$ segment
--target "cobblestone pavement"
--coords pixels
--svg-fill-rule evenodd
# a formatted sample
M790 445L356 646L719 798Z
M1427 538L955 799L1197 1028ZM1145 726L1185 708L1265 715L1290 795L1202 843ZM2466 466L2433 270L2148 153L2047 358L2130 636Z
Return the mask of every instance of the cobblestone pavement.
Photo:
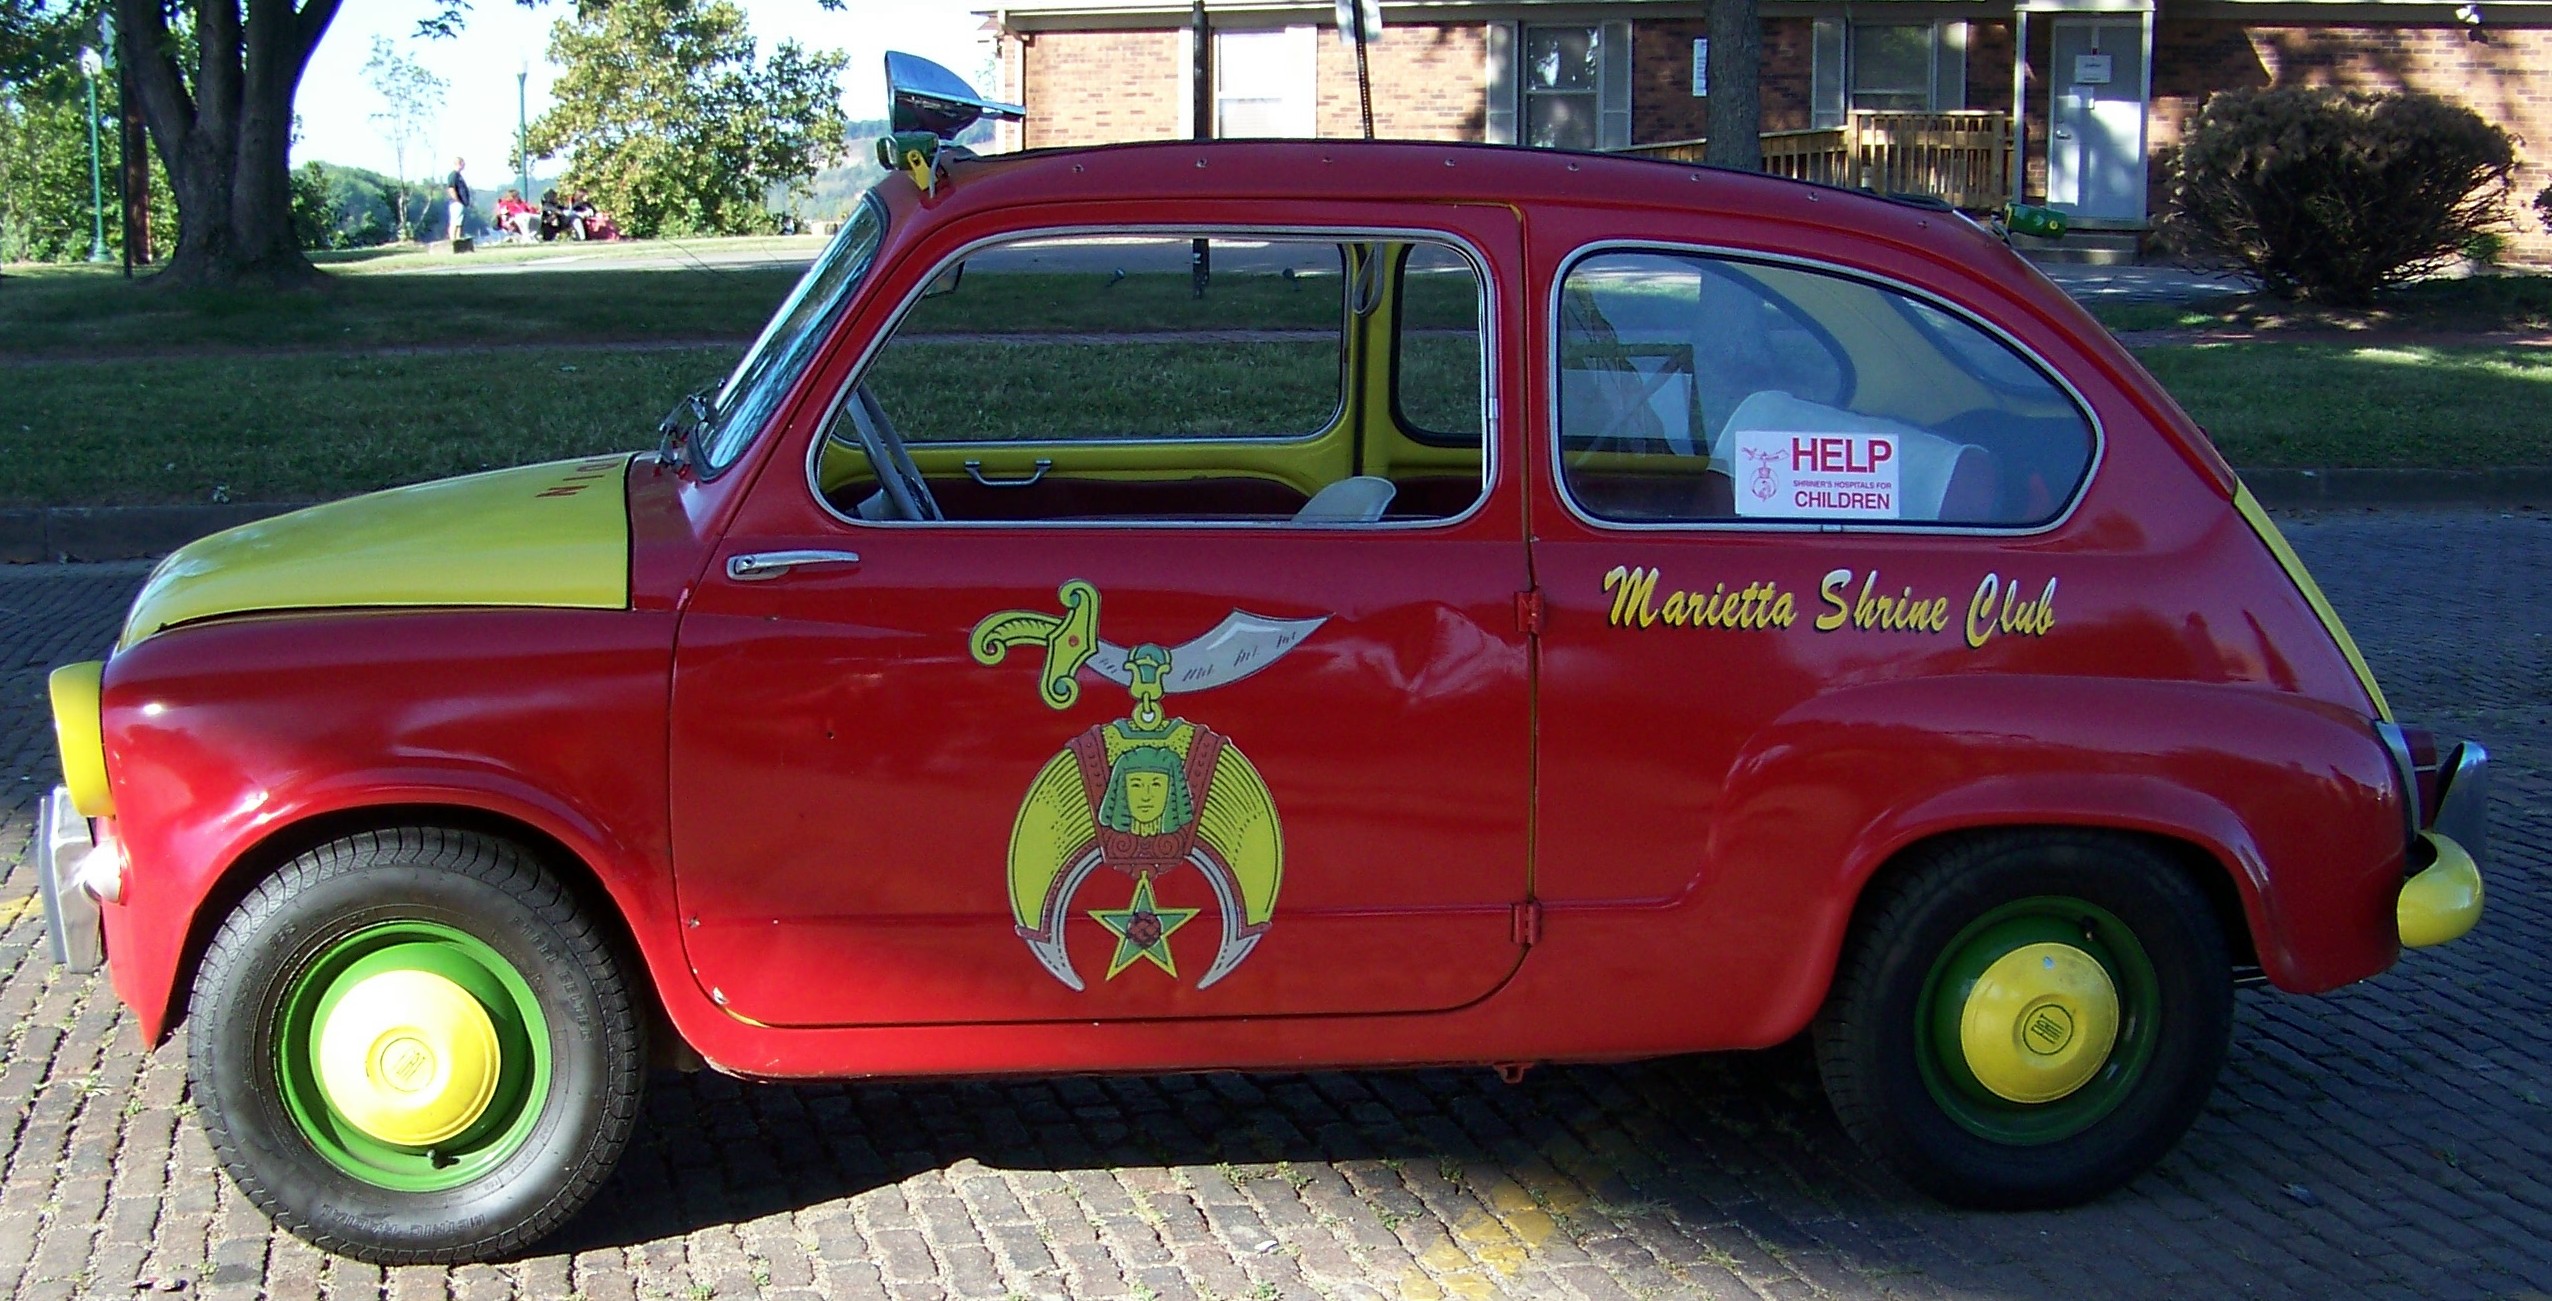
M209 1297L1088 1297L2404 1296L2520 1295L2552 1286L2552 1008L2546 1007L2547 861L2552 861L2545 635L2552 630L2552 519L2447 511L2296 518L2290 532L2353 625L2405 716L2487 739L2501 759L2490 914L2476 935L2329 998L2244 994L2224 1083L2190 1137L2154 1171L2100 1204L2064 1213L1984 1216L1942 1209L1876 1174L1840 1133L1798 1049L1617 1067L1545 1069L1510 1087L1485 1070L898 1085L758 1087L711 1075L659 1077L635 1145L600 1200L537 1256L496 1266L383 1270L326 1257L271 1228L221 1176L185 1099L182 1042L146 1054L100 980L53 973L22 854L38 789L56 778L39 702L43 667L102 648L139 572L130 566L0 571L0 739L8 759L0 940L0 1286L23 1298L131 1296L137 1280L180 1280Z

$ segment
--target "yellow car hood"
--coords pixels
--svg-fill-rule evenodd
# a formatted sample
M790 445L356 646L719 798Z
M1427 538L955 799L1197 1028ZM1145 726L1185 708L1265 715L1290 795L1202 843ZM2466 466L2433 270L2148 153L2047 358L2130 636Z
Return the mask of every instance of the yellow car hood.
M624 608L628 600L629 545L625 493L628 456L542 464L414 485L313 507L213 534L176 551L157 567L134 603L118 648L128 647L168 627L217 616L255 611L352 607L489 606Z

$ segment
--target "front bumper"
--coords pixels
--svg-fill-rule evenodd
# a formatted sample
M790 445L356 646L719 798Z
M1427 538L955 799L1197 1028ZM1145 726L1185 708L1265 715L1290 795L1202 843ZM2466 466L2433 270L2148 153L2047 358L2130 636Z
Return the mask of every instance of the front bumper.
M2478 742L2464 740L2443 767L2438 812L2418 838L2433 860L2404 883L2396 904L2397 927L2403 947L2428 947L2458 939L2476 926L2484 907L2483 871L2487 862L2488 753Z
M75 972L93 972L104 964L103 921L99 897L119 897L121 890L120 850L112 843L102 843L93 835L91 820L77 811L66 787L57 787L40 801L34 849L39 890L45 913L50 954L55 962Z

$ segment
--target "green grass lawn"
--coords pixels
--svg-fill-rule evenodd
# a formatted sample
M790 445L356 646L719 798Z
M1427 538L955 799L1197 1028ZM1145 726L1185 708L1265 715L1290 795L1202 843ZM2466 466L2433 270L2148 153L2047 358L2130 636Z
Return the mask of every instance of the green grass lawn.
M0 285L0 382L12 399L0 410L1 504L103 504L313 499L548 457L648 446L657 418L685 390L724 371L785 295L818 241L800 239L505 248L461 259L382 251L323 256L326 288L288 295L169 292L90 267L12 269ZM2472 467L2552 463L2552 349L2416 342L2419 334L2552 330L2552 276L2509 275L2411 285L2364 312L2311 311L2251 295L2097 309L2115 329L2365 330L2368 344L2274 341L2145 347L2141 356L2238 465ZM1342 277L1225 270L1198 301L1184 273L984 270L915 308L910 331L1031 334L1212 329L1305 331L1303 340L1156 344L1132 367L1121 348L947 340L885 356L881 391L899 418L955 438L1013 437L1085 419L1090 432L1154 429L1170 386L1194 398L1226 395L1230 430L1293 434L1321 425L1336 405ZM1458 331L1476 321L1476 284L1468 274L1409 274L1400 284L1414 333L1403 341L1400 406L1418 424L1465 430L1478 424L1476 352ZM541 345L711 341L717 346L619 350Z
M311 261L325 268L364 273L442 272L492 264L548 263L571 265L623 263L638 260L734 259L746 255L759 255L801 266L824 248L825 237L805 235L724 237L578 242L572 241L483 243L463 258L431 253L416 245L311 252Z
M48 360L1 366L0 455L13 471L0 485L0 504L127 504L315 499L531 460L650 446L656 421L682 392L731 368L741 345L636 350L520 348L418 353L315 352ZM2139 355L2239 466L2469 467L2552 464L2552 347L2266 342L2151 346ZM1337 344L1311 340L1147 346L1143 366L1127 368L1123 349L1093 349L1079 340L1034 344L944 340L886 357L881 391L898 419L958 438L1000 437L1056 427L1058 410L1089 417L1088 431L1148 429L1154 402L1164 383L1232 397L1231 429L1293 434L1323 423L1337 400ZM1101 291L992 275L969 279L965 290L999 296L993 320L1029 333L1125 319L1122 300L1103 318L1084 305L1095 292L1142 294L1150 329L1195 324L1184 287L1128 281ZM1413 335L1403 359L1401 407L1420 423L1477 427L1474 352L1459 335ZM1314 329L1335 321L1337 284L1236 276L1218 280L1214 325ZM363 286L428 297L362 329L371 343L481 310L465 297L432 298L465 277L379 276ZM240 308L266 325L295 319L310 343L358 324L324 301L300 319L270 302ZM481 278L562 294L596 277L662 275L635 271ZM758 329L761 310L719 279L702 302ZM129 309L85 318L116 338L147 338ZM1422 319L1467 320L1463 293L1420 305ZM616 325L674 337L700 332L623 318ZM680 292L667 286L641 296L669 313ZM54 291L97 282L62 276ZM0 303L28 287L13 277ZM666 286L704 282L670 275Z
M928 332L1045 332L1220 329L1337 331L1344 315L1342 277L1333 274L1284 277L1272 272L1216 272L1206 299L1195 298L1188 274L1135 274L1118 280L1102 274L1035 272L968 272L954 292L919 302L903 328ZM1402 282L1411 329L1474 328L1478 318L1478 281L1466 275L1410 275Z
M2326 309L2293 303L2258 294L2214 295L2184 303L2093 304L2092 313L2114 331L2177 330L2234 330L2267 334L2298 331L2338 331L2447 333L2552 331L2552 274L2507 274L2464 279L2427 281L2388 291L2365 309Z
M0 505L209 503L218 487L235 501L307 501L518 463L654 446L656 423L682 393L734 366L740 347L622 352L540 350L399 356L310 356L45 363L0 369L12 398L0 412Z
M547 273L452 271L429 274L394 274L332 266L325 288L297 293L172 291L86 267L45 268L0 278L0 355L61 356L168 349L362 349L423 345L749 338L759 331L803 270L792 266L668 270L604 269Z
M2248 342L2145 348L2137 355L2237 466L2473 468L2552 465L2552 348Z
M453 261L400 253L372 262L327 264L325 288L297 293L170 291L87 266L14 270L0 281L0 355L41 357L158 350L372 349L438 345L748 339L760 331L803 271L795 265L593 269L537 272L451 269ZM1343 310L1340 277L1222 272L1205 300L1193 297L1187 275L1134 275L1114 283L1100 273L984 272L964 277L956 293L922 300L907 327L924 332L1058 332L1131 329L1339 329ZM1471 277L1411 276L1407 291L1416 327L1457 329L1476 322L1476 286Z

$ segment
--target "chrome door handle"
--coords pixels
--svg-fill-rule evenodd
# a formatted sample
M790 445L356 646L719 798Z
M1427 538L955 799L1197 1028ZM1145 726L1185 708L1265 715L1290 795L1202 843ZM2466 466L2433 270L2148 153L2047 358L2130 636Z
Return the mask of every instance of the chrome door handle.
M861 559L856 553L836 550L809 549L733 555L726 564L727 577L737 581L761 581L778 577L800 567L831 564L856 565Z
M1053 465L1051 458L1038 458L1034 463L1032 473L1025 478L1009 479L989 479L982 473L983 463L980 459L968 459L962 464L965 471L977 484L990 488L1019 488L1032 485L1042 480Z

